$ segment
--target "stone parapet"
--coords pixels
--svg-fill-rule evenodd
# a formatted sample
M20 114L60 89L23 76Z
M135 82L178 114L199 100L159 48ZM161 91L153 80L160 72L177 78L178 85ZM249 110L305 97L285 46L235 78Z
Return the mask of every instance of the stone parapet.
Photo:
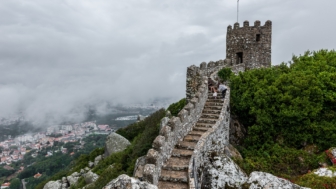
M144 167L143 180L144 180L157 186L158 181L161 171L161 169L165 162L171 157L172 151L177 143L183 139L192 129L196 123L200 116L203 109L208 96L207 77L202 77L198 88L195 92L194 98L190 99L186 106L178 113L177 117L172 117L167 121L162 121L161 129L159 136L157 136L152 145L152 149L149 150L146 156L146 164ZM191 70L197 71L199 68L192 67ZM162 119L169 119L166 117Z

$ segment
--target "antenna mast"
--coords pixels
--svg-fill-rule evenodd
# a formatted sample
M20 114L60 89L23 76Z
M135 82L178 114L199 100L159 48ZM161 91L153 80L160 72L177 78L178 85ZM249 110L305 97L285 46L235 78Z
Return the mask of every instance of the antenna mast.
M237 0L237 22L238 24L238 20L239 10L239 0Z

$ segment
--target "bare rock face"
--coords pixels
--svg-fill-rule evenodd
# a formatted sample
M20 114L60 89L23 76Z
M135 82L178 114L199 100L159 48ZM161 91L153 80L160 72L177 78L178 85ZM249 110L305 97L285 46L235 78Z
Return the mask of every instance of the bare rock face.
M285 189L308 189L310 188L302 187L300 186L290 182L290 181L280 178L277 177L271 174L262 172L252 172L247 182L250 186L249 189L280 189L278 188Z
M241 155L237 149L235 148L230 144L229 144L225 146L224 151L225 155L226 155L231 158L236 159L243 159Z
M226 155L225 154L221 154L212 158L211 157L211 162L206 169L206 178L202 180L206 180L203 185L202 188L213 188L211 189L227 188L227 186L233 188L240 188L240 186L246 182L248 178L246 174L242 171L238 165L236 165L234 161Z
M244 126L238 121L237 117L232 115L231 117L230 124L229 136L230 144L236 145L237 146L241 144L242 142L242 141L246 135L246 130Z
M125 138L120 135L115 133L111 133L107 138L105 144L105 157L107 157L116 152L122 151L123 150L127 148L130 144L130 142Z
M50 181L46 184L45 185L43 189L62 189L62 183L59 179L58 181Z
M102 155L100 155L96 157L94 161L94 166L97 166L98 164L102 159Z
M113 180L104 187L102 188L105 189L158 189L157 186L150 184L146 182L142 182L134 178L128 176L124 174L121 175Z

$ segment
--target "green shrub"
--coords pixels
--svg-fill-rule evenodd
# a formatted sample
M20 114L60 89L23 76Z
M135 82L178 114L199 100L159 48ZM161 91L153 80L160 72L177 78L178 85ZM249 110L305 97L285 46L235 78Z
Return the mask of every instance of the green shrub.
M308 173L310 174L306 174L299 178L295 183L301 186L308 187L315 189L331 189L336 188L336 177L329 177L319 176L313 173Z
M170 111L171 112L172 116L177 116L177 115L183 108L186 104L186 99L184 98L179 101L179 102L171 104L167 109L167 111Z
M233 74L232 70L230 69L232 68L224 68L219 71L218 72L218 76L222 81L226 81L230 79L230 78Z

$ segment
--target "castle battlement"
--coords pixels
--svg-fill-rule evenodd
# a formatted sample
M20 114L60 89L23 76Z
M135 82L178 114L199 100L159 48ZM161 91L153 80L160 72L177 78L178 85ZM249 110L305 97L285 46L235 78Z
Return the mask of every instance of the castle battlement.
M272 27L272 21L268 20L267 20L263 26L261 26L261 22L258 20L255 21L253 26L250 26L249 24L249 20L248 22L247 20L243 22L243 27L240 27L240 24L237 22L235 23L233 29L231 25L230 24L227 28L227 32L231 32L233 30L242 29L240 30L252 29L256 28L257 29L261 28L264 29L270 29L271 31Z

